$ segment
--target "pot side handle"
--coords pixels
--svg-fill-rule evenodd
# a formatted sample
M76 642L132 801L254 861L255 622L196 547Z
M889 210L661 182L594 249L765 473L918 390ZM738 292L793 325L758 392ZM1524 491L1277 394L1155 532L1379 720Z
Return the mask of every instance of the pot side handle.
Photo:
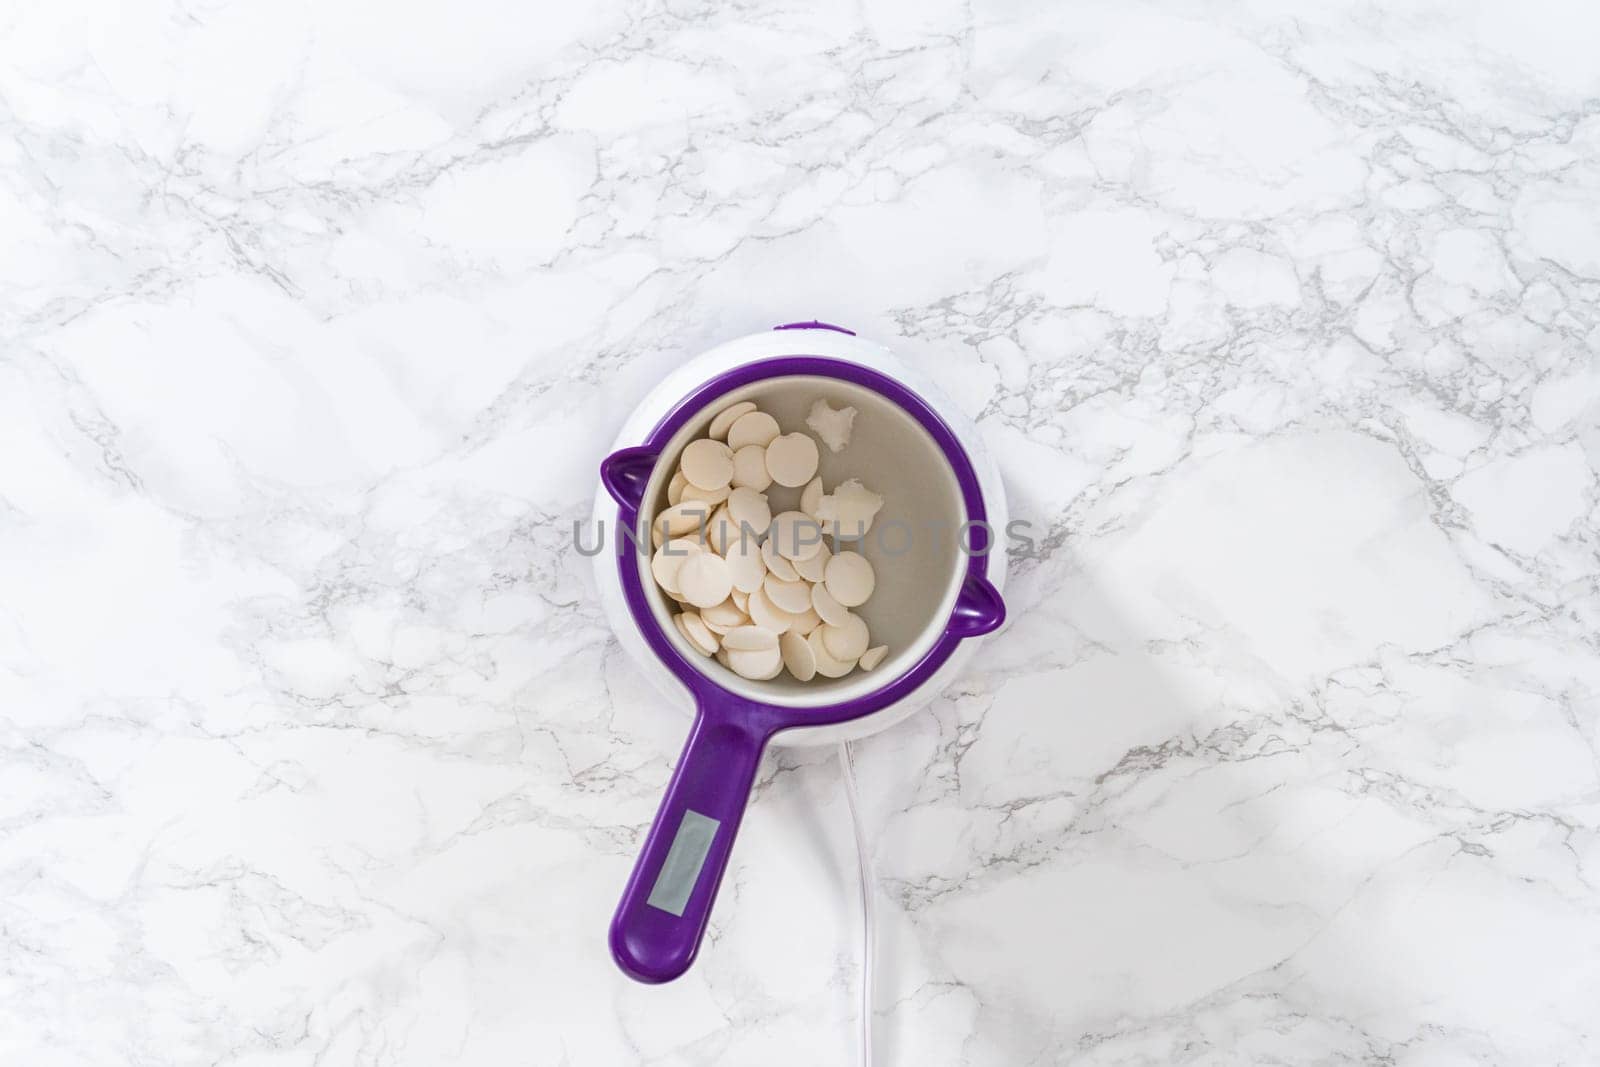
M613 498L630 515L636 515L642 503L643 494L659 455L655 449L643 446L622 449L607 456L600 465L600 475L602 483Z
M969 574L962 585L948 628L950 633L962 639L985 635L999 628L1006 620L1006 607L1000 593L987 578L976 574Z

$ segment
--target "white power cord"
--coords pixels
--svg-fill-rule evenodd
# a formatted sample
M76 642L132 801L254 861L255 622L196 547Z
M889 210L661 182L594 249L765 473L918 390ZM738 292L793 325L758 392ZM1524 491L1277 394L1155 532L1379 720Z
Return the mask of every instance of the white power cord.
M839 758L857 848L863 924L860 1023L861 1049L861 1067L871 1067L873 1060L873 967L875 931L874 882L860 810L852 760L847 743L840 743Z

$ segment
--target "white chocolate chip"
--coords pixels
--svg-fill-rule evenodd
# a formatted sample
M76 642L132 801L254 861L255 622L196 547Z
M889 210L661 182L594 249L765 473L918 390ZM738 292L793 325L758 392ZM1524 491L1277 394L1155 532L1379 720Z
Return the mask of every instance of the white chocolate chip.
M676 596L682 594L677 582L677 575L680 567L690 554L702 551L701 545L696 540L684 538L668 541L656 550L652 558L651 567L652 575L661 588L670 594Z
M733 472L733 454L728 445L708 439L699 439L689 443L682 452L681 469L688 481L701 489L712 490L723 488L730 483Z
M658 515L655 525L659 527L664 524L667 532L675 536L680 535L700 525L712 511L712 506L704 502L694 501L685 501L664 510Z
M780 650L785 665L793 677L802 682L809 682L816 675L816 660L808 642L804 636L791 630L780 637Z
M887 646L881 645L869 649L863 653L858 662L858 666L864 671L872 671L882 662L888 651Z
M836 410L831 408L826 400L819 398L812 406L806 420L807 424L834 454L842 451L849 443L854 419L857 413L855 408L847 406Z
M800 487L815 476L819 459L817 446L811 437L803 433L790 433L776 438L767 447L765 453L765 463L768 472L777 484L787 487Z
M814 609L824 622L833 625L841 625L850 613L829 594L823 584L812 585L812 604Z
M799 577L793 563L777 553L775 542L769 538L761 546L763 560L769 572L786 581L797 581Z
M825 582L828 593L840 604L848 608L853 608L865 603L870 598L875 587L875 573L869 561L859 553L847 550L835 554L827 564Z
M680 468L674 474L668 485L667 496L669 506L680 503L684 491L688 484L687 479Z
M823 623L813 606L808 605L803 613L795 615L791 624L790 630L802 636L807 636Z
M748 679L762 681L771 679L781 671L783 662L779 648L775 645L771 648L756 650L728 650L728 666L736 673Z
M794 561L794 568L801 578L809 582L820 582L825 580L826 567L833 554L825 541L817 554L805 560Z
M760 547L754 538L735 538L727 547L724 557L728 565L735 593L748 593L760 588L768 573Z
M769 488L772 483L771 475L767 471L764 446L752 444L744 446L734 453L734 470L732 481L733 486L748 488L761 492Z
M682 501L697 501L707 503L714 506L723 503L730 495L730 486L724 486L714 490L708 490L702 489L691 482L687 482L680 496Z
M725 440L732 425L739 417L756 410L756 405L749 401L741 401L726 408L713 418L708 430L708 436L713 439L720 440Z
M653 543L658 546L670 537L678 537L698 529L706 522L711 510L711 505L697 501L685 501L665 509L657 515L651 526Z
M772 648L778 645L779 635L764 627L753 625L746 625L729 631L724 637L722 644L728 649L745 651Z
M685 612L679 616L683 623L683 631L692 643L707 656L713 655L719 647L718 637L707 627L700 614Z
M855 614L848 614L843 625L824 624L821 629L823 643L828 652L839 660L854 662L866 651L870 643L868 629L863 619Z
M790 560L809 558L818 554L823 542L822 531L815 520L802 512L791 511L780 514L772 520L770 537L778 554Z
M743 625L748 621L745 613L732 601L730 593L730 598L717 605L700 610L700 615L703 622L715 632L724 633L733 628Z
M771 509L765 495L751 488L741 487L733 490L728 499L729 516L745 536L757 540L766 533L772 521Z
M718 554L725 554L729 547L736 538L737 530L730 517L728 509L725 505L716 510L706 524L705 535L708 545Z
M815 477L804 488L801 495L799 509L815 519L817 506L824 494L822 481L821 477Z
M847 675L854 666L853 661L847 662L839 660L828 652L822 640L822 631L821 627L811 633L806 639L815 661L817 673L828 678L838 678Z
M780 434L780 429L775 419L766 413L758 411L752 411L743 415L733 422L728 432L727 445L736 452L745 446L753 444L765 447Z
M695 651L707 656L714 654L717 650L717 645L713 637L709 647L697 636L697 631L691 630L688 624L688 620L692 613L681 612L673 616L675 625L685 640ZM698 629L709 636L709 632L702 626Z
M713 622L708 620L702 614L702 622L712 633L720 636L725 634L730 630L737 627ZM747 621L741 614L741 625Z
M689 556L678 568L677 579L684 598L698 608L712 607L727 599L732 587L731 576L726 562L719 556L710 552L703 552Z
M805 581L785 581L769 573L764 580L763 591L768 601L774 606L793 615L804 613L811 605L811 586Z
M764 589L758 589L749 594L748 602L750 617L755 624L776 633L782 634L791 628L796 617L772 604L766 595Z

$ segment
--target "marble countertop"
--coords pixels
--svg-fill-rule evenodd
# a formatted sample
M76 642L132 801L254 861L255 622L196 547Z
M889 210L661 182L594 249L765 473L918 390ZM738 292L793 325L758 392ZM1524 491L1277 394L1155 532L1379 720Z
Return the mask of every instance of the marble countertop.
M1600 81L1598 9L1582 0L1265 5L994 2L422 4L87 2L11 5L0 21L0 1063L66 1065L851 1065L860 939L852 838L831 750L769 756L700 962L682 982L652 989L622 978L604 948L609 915L685 731L610 636L571 526L589 512L598 461L634 400L687 357L733 336L812 315L854 326L939 383L978 425L1038 543L1012 560L1009 622L962 681L905 723L855 746L881 911L877 1063L985 1067L1067 1064L1594 1064L1600 1055Z

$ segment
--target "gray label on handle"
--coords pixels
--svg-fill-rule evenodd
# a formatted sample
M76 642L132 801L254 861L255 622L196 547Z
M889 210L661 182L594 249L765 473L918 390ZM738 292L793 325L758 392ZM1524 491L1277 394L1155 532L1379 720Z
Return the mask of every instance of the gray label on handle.
M682 820L646 903L681 918L721 822L691 809L686 809Z

